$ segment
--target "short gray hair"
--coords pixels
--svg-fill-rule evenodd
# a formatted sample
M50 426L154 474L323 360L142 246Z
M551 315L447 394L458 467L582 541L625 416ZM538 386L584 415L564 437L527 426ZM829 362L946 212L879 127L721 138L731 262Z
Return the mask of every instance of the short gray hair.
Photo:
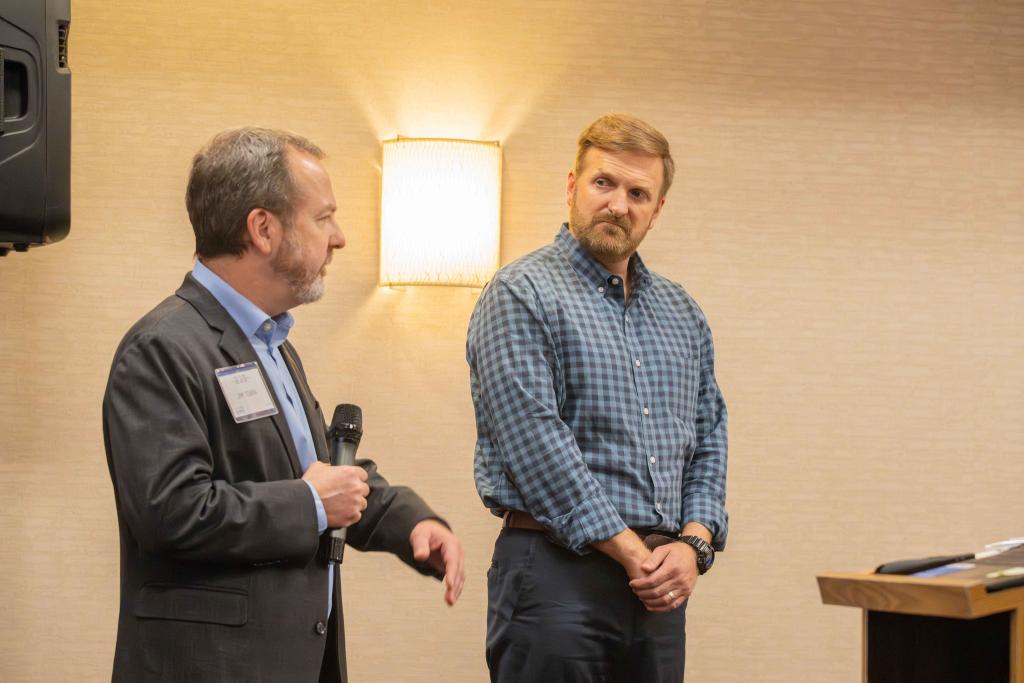
M287 226L293 212L296 190L288 165L287 151L290 147L323 160L325 155L319 147L304 137L285 131L254 127L244 127L219 133L194 156L186 190L186 206L196 239L196 255L202 258L242 254L248 246L246 223L249 213L256 208L262 208L278 216Z

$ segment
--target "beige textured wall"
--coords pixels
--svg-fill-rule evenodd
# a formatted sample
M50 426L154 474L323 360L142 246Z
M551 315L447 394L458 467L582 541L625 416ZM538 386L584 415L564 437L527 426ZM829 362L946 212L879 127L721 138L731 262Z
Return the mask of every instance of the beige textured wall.
M109 678L118 595L116 521L102 450L99 406L110 356L129 324L174 288L190 265L191 239L181 196L190 155L212 132L247 122L291 128L326 147L349 245L336 259L325 300L299 312L295 338L322 403L357 402L365 409L367 432L361 452L376 456L390 479L413 484L451 520L466 544L470 579L460 605L446 610L438 587L387 558L349 555L344 580L353 681L483 681L485 571L496 526L476 499L470 471L474 433L462 339L476 293L449 288L376 288L379 140L398 134L500 139L504 146L503 263L549 241L564 215L563 188L577 130L603 111L623 109L649 119L671 139L680 170L660 224L642 249L653 268L684 283L703 305L716 333L720 379L732 411L731 544L690 605L689 681L856 681L859 663L857 614L818 605L815 571L859 568L904 555L976 549L982 542L1024 533L1022 426L1024 268L1024 5L1016 1L904 2L569 2L275 2L75 0L71 35L74 80L73 229L65 243L0 260L0 412L4 417L0 482L0 681L101 680Z

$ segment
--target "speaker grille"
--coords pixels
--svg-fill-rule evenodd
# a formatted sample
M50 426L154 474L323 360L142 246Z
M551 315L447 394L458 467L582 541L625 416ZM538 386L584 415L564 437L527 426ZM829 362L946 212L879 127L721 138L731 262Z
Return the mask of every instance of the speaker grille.
M67 68L68 64L67 46L69 26L69 22L58 22L58 51L57 60L58 68Z

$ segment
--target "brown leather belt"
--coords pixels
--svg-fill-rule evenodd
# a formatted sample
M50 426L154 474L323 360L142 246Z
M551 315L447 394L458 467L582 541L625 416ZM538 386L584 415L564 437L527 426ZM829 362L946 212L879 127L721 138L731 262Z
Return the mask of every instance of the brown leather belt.
M519 511L506 511L503 518L503 528L509 528L526 529L548 533L548 529L526 513Z
M550 535L549 529L524 512L520 511L506 511L503 517L503 528L511 528L538 531ZM650 548L672 540L678 540L679 534L671 531L651 529L640 529L634 528L633 530Z

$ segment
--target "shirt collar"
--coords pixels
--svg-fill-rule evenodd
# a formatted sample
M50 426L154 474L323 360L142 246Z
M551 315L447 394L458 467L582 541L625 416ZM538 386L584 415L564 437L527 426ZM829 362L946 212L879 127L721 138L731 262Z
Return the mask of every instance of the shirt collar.
M583 248L569 230L567 223L563 223L555 239L555 243L572 266L583 279L585 283L607 296L612 287L621 286L618 276L612 274ZM638 252L629 259L627 270L632 291L638 293L647 288L651 281L651 276Z
M276 347L283 343L294 323L294 318L288 311L273 317L269 316L251 301L241 294L197 259L193 268L192 273L196 280L207 289L224 308L243 332L250 337L256 337L271 347Z

